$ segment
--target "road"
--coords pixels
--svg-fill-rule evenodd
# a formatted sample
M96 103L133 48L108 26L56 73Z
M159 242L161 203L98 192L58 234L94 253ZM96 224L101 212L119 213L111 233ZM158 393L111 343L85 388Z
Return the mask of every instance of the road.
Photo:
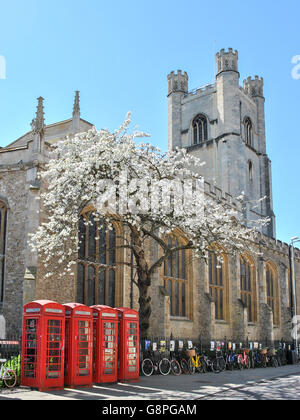
M4 391L0 393L0 400L96 400L100 401L119 400L140 400L163 401L180 400L184 401L193 400L241 399L246 400L275 399L300 399L300 365L291 365L286 367L235 371L227 371L220 374L209 373L205 374L183 375L176 377L170 375L166 377L159 376L141 377L140 383L129 384L95 385L91 388L71 389L66 388L60 391L39 392L34 390L20 388L13 392Z

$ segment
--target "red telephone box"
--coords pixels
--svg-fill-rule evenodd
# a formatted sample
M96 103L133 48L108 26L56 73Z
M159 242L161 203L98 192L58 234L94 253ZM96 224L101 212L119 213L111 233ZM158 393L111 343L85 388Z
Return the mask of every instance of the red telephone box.
M135 382L139 381L139 316L138 312L128 308L117 308L119 321L119 357L118 376L118 380L122 382Z
M94 341L93 364L93 383L116 383L118 378L117 366L118 364L118 312L114 309L110 307L102 305L97 305L90 307L93 309L94 325Z
M64 306L52 301L46 300L41 300L29 303L24 306L23 321L21 385L28 386L43 391L50 389L64 389L64 350L65 328L65 310Z
M65 361L65 384L71 388L80 387L92 387L92 362L93 328L93 313L92 309L84 305L76 303L69 303L64 305L65 309L65 320L66 338Z

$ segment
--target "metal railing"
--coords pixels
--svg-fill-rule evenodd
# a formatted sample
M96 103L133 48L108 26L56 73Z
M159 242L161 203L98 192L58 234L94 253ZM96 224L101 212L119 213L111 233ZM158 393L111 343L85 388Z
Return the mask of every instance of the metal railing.
M4 339L0 339L0 358L9 360L13 357L17 356L22 353L21 352L21 337L17 335L9 335Z

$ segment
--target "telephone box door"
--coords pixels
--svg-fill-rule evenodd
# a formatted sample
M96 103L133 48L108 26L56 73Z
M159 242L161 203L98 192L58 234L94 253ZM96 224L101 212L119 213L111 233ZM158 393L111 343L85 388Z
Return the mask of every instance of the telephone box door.
M101 319L102 325L103 336L102 347L102 369L101 381L106 383L108 382L110 383L117 382L117 354L118 332L118 324L117 320L111 320Z
M76 344L77 347L76 352L76 370L77 384L87 386L92 384L92 318L89 320L76 319L76 329L75 336L77 337Z
M125 382L134 382L139 380L139 313L129 308L117 308L119 319L119 326L120 330L119 339L119 357L118 380Z
M126 320L125 322L126 346L127 355L126 356L126 379L130 380L131 379L135 379L139 377L139 344L138 331L139 327L138 325L138 321Z
M64 368L64 319L60 318L55 318L51 317L51 319L46 319L46 352L45 369L45 373L44 388L54 388L62 386L62 380Z
M64 305L66 309L66 336L67 338L65 364L65 384L72 388L77 386L84 387L92 386L92 361L93 327L93 311L88 307L78 303L69 303Z
M40 375L40 365L39 361L40 353L40 342L39 338L40 334L39 330L40 328L40 319L32 316L30 317L24 318L23 323L22 353L22 378L21 383L28 386L33 386L37 383L37 379Z
M102 305L92 305L94 321L94 343L93 366L93 379L94 383L116 383L118 378L117 374L118 362L118 314L116 310L110 307Z

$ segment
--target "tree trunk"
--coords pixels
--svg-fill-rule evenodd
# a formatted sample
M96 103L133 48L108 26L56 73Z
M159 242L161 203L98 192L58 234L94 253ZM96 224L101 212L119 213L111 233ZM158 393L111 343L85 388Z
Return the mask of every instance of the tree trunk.
M139 321L140 329L140 336L143 337L147 337L148 331L150 326L151 306L151 298L149 295L149 286L148 286L143 282L139 282L139 315L140 323Z
M140 337L146 337L150 326L151 306L151 298L149 295L149 289L151 285L151 276L149 272L148 264L145 255L145 253L141 238L140 233L136 228L132 226L131 228L133 245L134 249L134 254L136 262L139 292L139 313Z

